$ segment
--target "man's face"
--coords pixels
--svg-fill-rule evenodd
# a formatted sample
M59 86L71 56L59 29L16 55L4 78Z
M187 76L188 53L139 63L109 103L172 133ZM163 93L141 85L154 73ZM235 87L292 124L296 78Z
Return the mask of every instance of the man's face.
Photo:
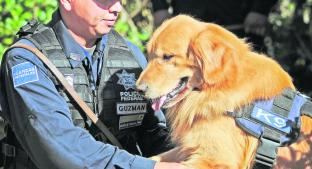
M75 29L80 31L78 32L85 34L89 36L101 36L104 34L108 33L110 30L114 25L118 17L119 12L121 12L122 8L120 0L73 0L71 4L72 13L71 18L75 21L72 21L76 27Z

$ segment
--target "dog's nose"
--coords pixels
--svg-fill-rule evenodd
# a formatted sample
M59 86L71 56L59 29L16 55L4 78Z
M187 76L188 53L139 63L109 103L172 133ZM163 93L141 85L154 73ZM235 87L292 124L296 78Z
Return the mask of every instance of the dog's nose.
M137 91L141 94L143 94L147 91L148 87L147 83L142 82L136 85L136 87Z

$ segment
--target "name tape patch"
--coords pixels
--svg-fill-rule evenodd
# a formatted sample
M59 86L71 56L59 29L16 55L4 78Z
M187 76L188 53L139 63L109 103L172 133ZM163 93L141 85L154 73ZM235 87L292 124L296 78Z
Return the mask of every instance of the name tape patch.
M117 103L117 107L116 105L117 110L117 114L120 115L137 114L143 113L147 113L147 103Z
M37 81L39 80L38 76L37 67L33 64L29 62L23 62L25 63L21 63L12 67L12 73L14 88L19 86L25 84L32 82Z
M120 130L133 127L139 126L141 125L144 118L144 115L146 114L136 114L136 115L120 116L119 123L119 128Z

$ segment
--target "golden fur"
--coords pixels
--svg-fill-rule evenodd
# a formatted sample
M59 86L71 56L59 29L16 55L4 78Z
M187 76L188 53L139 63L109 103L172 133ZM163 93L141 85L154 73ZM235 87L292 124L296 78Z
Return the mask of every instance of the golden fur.
M147 67L142 73L137 82L137 88L143 91L146 97L154 99L167 94L174 89L183 77L188 77L187 88L165 106L169 108L167 115L172 128L172 139L178 144L177 148L152 158L161 161L179 161L196 169L215 168L246 169L251 166L258 143L257 139L249 135L238 127L232 117L227 116L224 112L235 110L256 100L267 99L280 94L284 88L295 88L290 77L277 62L264 55L253 52L248 44L220 26L210 23L200 22L184 14L165 21L154 33L147 47L149 56L149 63ZM302 117L302 129L300 139L289 147L279 148L276 168L311 168L312 164L312 133L312 120L307 117Z

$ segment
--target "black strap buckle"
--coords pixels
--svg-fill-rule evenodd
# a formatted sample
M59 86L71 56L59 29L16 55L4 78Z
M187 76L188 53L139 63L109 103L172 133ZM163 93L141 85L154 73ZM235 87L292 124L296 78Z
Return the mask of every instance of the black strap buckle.
M10 145L5 143L2 143L2 152L5 156L10 157L15 157L16 153L15 146Z
M259 163L270 167L272 168L275 162L275 161L277 154L277 148L280 147L280 143L273 140L267 138L261 137L260 140L260 144L257 150L255 159L255 163Z

